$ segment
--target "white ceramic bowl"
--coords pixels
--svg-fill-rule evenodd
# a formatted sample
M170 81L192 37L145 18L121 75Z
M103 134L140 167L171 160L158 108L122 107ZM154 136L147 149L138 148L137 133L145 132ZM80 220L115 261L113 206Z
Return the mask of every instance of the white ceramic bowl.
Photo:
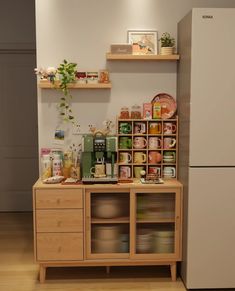
M121 248L121 241L119 240L110 240L97 239L93 240L94 251L97 253L116 253L120 252Z
M102 197L100 198L95 200L93 206L92 213L94 217L101 218L113 218L121 216L122 212L121 200L117 198L113 197Z
M101 225L103 226L98 225L100 226L94 226L94 238L98 240L102 240L100 239L107 240L118 240L120 237L120 228L117 224L117 226Z

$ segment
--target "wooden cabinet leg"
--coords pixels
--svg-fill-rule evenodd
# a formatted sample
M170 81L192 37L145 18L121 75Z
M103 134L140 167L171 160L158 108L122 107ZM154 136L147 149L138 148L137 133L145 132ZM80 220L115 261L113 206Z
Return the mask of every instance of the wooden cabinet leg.
M46 272L46 267L42 265L40 265L39 274L39 281L40 283L44 283L45 282Z
M172 281L176 281L176 270L177 272L176 267L176 263L177 262L173 263L170 265L171 275Z

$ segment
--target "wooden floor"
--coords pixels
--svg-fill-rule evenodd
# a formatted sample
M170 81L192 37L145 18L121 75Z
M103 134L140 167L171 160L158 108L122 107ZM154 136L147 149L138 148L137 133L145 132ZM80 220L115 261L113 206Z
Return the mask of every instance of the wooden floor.
M112 267L108 276L104 267L92 268L94 267L76 268L49 268L47 274L47 279L45 284L40 284L37 279L38 275L38 266L34 263L33 254L32 213L0 213L0 291L28 291L49 290L62 291L119 290L125 291L130 290L139 290L143 291L147 290L168 291L185 291L183 284L179 278L176 282L172 282L170 278L170 271L168 267Z

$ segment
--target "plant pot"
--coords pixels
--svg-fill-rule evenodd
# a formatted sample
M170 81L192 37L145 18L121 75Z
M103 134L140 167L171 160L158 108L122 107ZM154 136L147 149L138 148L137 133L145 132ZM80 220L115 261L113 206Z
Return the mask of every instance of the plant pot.
M173 53L173 47L161 47L160 52L161 55L172 55Z

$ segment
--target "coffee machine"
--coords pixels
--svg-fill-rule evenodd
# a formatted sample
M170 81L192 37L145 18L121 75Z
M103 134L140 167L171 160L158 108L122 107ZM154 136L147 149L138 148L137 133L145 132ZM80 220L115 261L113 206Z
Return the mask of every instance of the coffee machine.
M94 134L87 134L82 137L82 153L81 157L82 175L82 181L85 183L117 183L118 179L117 170L117 136L106 136L101 132L97 132Z

